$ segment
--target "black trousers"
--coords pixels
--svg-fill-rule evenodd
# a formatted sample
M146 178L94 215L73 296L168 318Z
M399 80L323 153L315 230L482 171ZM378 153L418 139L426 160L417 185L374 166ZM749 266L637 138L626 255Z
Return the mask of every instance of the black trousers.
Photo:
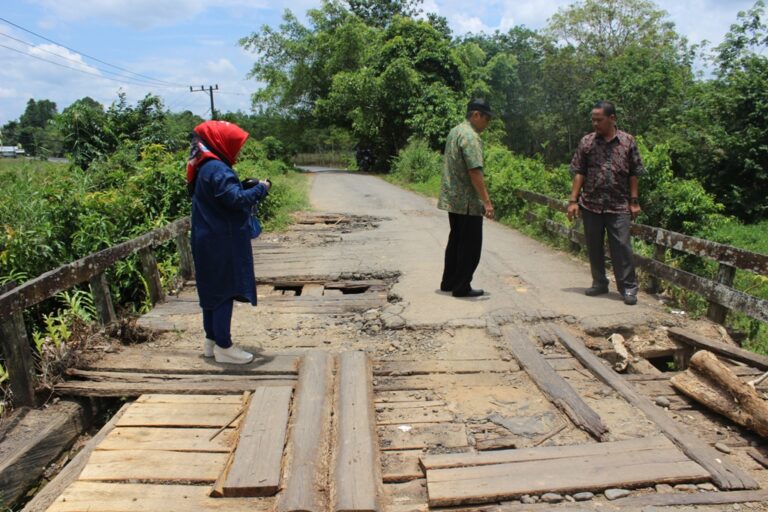
M638 286L630 238L631 217L629 213L624 214L596 213L581 208L581 211L592 276L592 286L608 288L605 266L604 239L607 232L611 259L618 290L622 294L627 293L637 295Z
M449 212L450 232L445 252L445 262L441 285L441 290L462 293L470 291L472 278L480 260L482 245L482 237L483 217L459 214Z

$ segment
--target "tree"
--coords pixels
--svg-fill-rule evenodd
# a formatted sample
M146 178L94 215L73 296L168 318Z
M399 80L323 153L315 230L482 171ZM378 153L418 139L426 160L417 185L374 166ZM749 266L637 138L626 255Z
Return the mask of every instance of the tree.
M396 16L413 17L422 12L420 8L424 0L346 0L346 4L348 5L351 12L362 20L367 25L382 28L388 26Z
M55 120L56 127L63 140L64 150L70 157L74 163L83 169L87 169L92 161L114 150L117 145L117 139L108 126L107 119L102 105L88 96L74 102L61 113Z

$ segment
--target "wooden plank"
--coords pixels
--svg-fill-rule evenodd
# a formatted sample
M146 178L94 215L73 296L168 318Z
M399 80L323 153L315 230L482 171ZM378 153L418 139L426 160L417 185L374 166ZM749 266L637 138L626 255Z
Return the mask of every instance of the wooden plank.
M513 354L523 368L542 392L546 396L579 427L589 433L596 439L602 441L608 439L608 429L602 421L600 417L549 364L538 351L533 341L524 336L516 326L504 326L502 330L508 345Z
M399 361L381 360L374 365L374 374L378 376L394 376L423 375L437 373L467 374L478 373L509 373L521 370L515 362L506 362L499 360L434 360L412 361Z
M339 361L337 392L337 404L336 457L333 475L333 509L337 512L377 512L380 508L379 494L382 481L378 445L375 429L376 417L373 407L372 367L367 354L361 351L349 351L341 354Z
M592 457L623 453L627 454L651 450L678 450L665 436L654 436L649 438L641 438L619 441L578 445L554 446L534 448L525 448L477 453L430 454L421 456L421 466L426 470L510 463L530 462L539 460L566 459L582 457Z
M239 441L234 455L234 459L223 485L223 493L225 497L273 496L279 489L283 452L285 443L291 396L293 391L291 387L258 388L253 394L244 420L240 428Z
M411 407L407 408L381 411L376 414L376 425L395 425L410 424L452 422L455 418L454 414L450 411L445 409L436 409L433 407L422 407L418 408Z
M35 364L22 312L17 312L6 317L0 316L0 352L4 357L3 363L8 373L10 389L13 395L14 404L18 406L36 407L35 386L36 377L35 372Z
M133 480L161 482L189 482L214 483L230 455L226 453L209 453L147 450L130 450L108 451L95 450L80 476L80 480L89 481L128 481Z
M674 327L669 329L668 334L672 339L692 346L698 349L704 349L732 360L742 362L759 369L764 370L768 370L768 357L717 341L708 339L702 336L687 331L681 328Z
M755 490L751 491L714 492L696 493L676 493L654 494L635 496L619 499L611 503L621 510L635 510L641 507L668 506L703 505L746 503L753 502L759 504L765 504L768 500L768 490Z
M117 427L219 427L227 423L241 408L241 403L223 404L179 404L157 403L133 403L117 422Z
M124 404L117 412L85 445L77 454L48 484L35 494L34 498L26 505L22 512L44 512L72 483L76 481L87 462L91 454L95 449L115 427L118 421L131 404Z
M12 505L31 486L42 477L46 467L57 460L60 454L72 445L89 423L89 417L80 404L68 401L53 405L46 411L30 410L8 435L0 448L0 510L4 510Z
M724 459L722 455L685 430L671 418L660 408L634 390L631 385L605 365L593 354L588 350L584 344L559 326L551 325L551 329L558 337L564 346L601 380L613 388L633 406L640 410L661 429L663 433L687 455L706 469L718 487L728 490L757 489L759 485L750 475L740 468Z
M216 363L212 358L203 358L201 350L166 349L136 350L130 348L106 355L95 361L82 363L78 369L102 372L128 372L160 374L216 374L239 375L297 375L299 358L295 356L290 356L266 354L256 354L253 362L247 365L237 366L229 364Z
M456 424L450 423L435 423L433 424L395 425L389 425L378 427L380 446L381 450L407 450L439 447L448 448L468 447L466 427L463 423Z
M228 429L211 440L211 435L218 429L210 428L167 428L145 427L121 427L113 429L96 449L101 450L156 450L198 452L212 452L229 453L232 449L233 441L232 434L235 429Z
M206 404L210 403L217 404L233 404L242 405L243 401L242 395L189 395L167 394L144 394L137 398L133 403L157 403L180 404Z
M414 401L386 402L376 402L376 412L381 413L387 411L391 411L414 408L416 409L427 408L439 408L444 407L447 405L445 401L439 400L416 400Z
M676 450L652 450L628 454L622 453L568 459L566 463L559 459L459 468L428 470L427 474L429 506L446 506L485 503L514 498L526 494L538 494L547 492L568 493L583 491L598 491L613 487L631 488L663 483L697 482L707 480L709 476L705 470Z
M423 454L423 450L404 450L402 451L385 451L381 453L382 468L382 478L385 483L394 483L405 482L425 477L424 471L421 467L419 462L420 458Z
M376 391L374 402L378 405L383 405L387 406L398 403L434 400L437 398L437 394L428 389L417 389L413 390L380 391Z
M287 455L288 467L285 487L278 500L277 512L312 511L325 510L326 505L325 492L327 481L327 461L325 460L330 440L330 422L332 407L333 379L332 371L333 361L328 353L320 351L310 351L303 357L300 367L297 387Z
M171 393L186 394L209 394L213 395L232 394L240 395L246 391L251 391L264 386L283 386L293 381L293 378L267 379L240 378L232 380L226 380L218 381L213 375L210 380L201 382L192 380L187 382L183 380L159 381L145 383L139 382L73 381L66 381L55 386L56 392L61 395L70 396L109 397L137 397L144 394L167 394Z
M308 283L303 285L301 296L313 296L317 297L322 296L325 288L323 284L312 283Z
M237 498L223 500L208 497L209 487L200 485L170 485L92 482L78 481L66 489L48 510L52 512L113 512L159 511L168 512L267 512L273 507L272 500L264 500Z

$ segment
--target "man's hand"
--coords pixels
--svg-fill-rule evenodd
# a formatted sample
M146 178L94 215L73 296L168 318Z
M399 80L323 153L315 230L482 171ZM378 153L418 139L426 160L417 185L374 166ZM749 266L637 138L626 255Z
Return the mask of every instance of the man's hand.
M484 203L484 216L489 219L493 219L495 214L495 211L493 206L491 202L486 202L488 203Z
M639 204L630 204L629 207L630 213L633 220L634 220L638 217L642 210Z
M579 205L573 202L568 204L567 211L567 215L568 219L572 221L580 216Z

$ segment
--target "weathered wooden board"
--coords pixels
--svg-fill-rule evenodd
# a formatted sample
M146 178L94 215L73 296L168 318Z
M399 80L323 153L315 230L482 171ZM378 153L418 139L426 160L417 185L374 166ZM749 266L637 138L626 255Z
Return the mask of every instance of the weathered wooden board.
M540 460L565 459L585 457L595 457L622 453L627 454L652 450L664 450L677 451L676 447L664 436L653 437L591 444L525 448L475 453L429 454L421 456L421 464L423 468L428 470L461 467L466 467L497 464L530 462Z
M616 500L612 503L621 510L638 510L642 507L658 507L673 506L729 504L753 502L764 505L768 500L768 490L754 490L752 491L714 492L696 493L676 493L654 494L639 496L633 496Z
M395 376L424 375L436 373L470 374L475 373L509 373L521 370L515 362L506 362L499 360L422 360L418 361L388 360L380 360L374 366L374 374L378 376Z
M383 480L386 483L390 483L405 482L425 477L425 472L421 467L419 461L424 452L421 450L404 450L402 451L385 451L381 453Z
M397 425L390 425L378 427L380 446L382 450L407 450L438 447L455 448L468 446L467 433L464 423L457 424L449 423L435 423L431 424Z
M227 429L212 440L209 438L218 430L214 428L168 428L146 427L119 427L111 431L96 449L101 450L149 450L199 452L212 452L229 453L233 448L232 429Z
M283 386L289 383L295 382L295 377L277 378L280 376L242 376L210 375L205 376L195 375L176 375L174 379L153 378L143 382L138 376L136 382L120 382L81 380L74 380L66 381L56 385L55 389L58 394L70 396L109 397L137 397L143 394L210 394L214 395L235 394L239 395L246 391L251 391L263 386Z
M608 436L608 429L599 416L558 373L554 370L538 351L533 341L524 336L516 326L505 326L502 331L509 347L515 357L537 386L550 401L562 411L578 426L599 440L606 440Z
M191 404L195 405L204 404L235 404L242 405L243 401L242 395L207 395L153 394L145 394L138 397L133 403L155 403L178 404Z
M539 494L547 492L571 493L581 491L597 491L613 487L629 488L664 483L699 482L709 479L708 472L676 450L661 450L571 458L564 460L558 459L447 469L427 470L429 506L444 506L486 503L513 498L527 494Z
M674 327L669 329L668 333L671 338L677 341L691 345L699 349L703 349L708 350L719 355L735 361L739 361L764 371L768 369L768 357L737 347L713 340L708 339L704 337L687 331L681 328Z
M240 427L239 439L232 464L223 485L223 493L225 497L239 497L270 496L276 494L279 488L282 465L282 459L285 443L291 396L293 391L291 387L258 388L253 394L245 417Z
M384 410L376 414L376 425L395 425L410 424L452 422L455 417L453 413L445 408L425 407L411 407L407 408L399 408L392 410Z
M241 408L241 403L221 404L188 404L166 403L133 403L118 421L117 427L221 427L234 417ZM237 424L238 419L233 426Z
M107 354L96 361L80 364L79 369L103 372L127 372L165 374L197 374L258 375L296 375L298 371L298 357L291 355L282 355L256 354L253 363L239 366L228 364L216 363L214 359L203 357L201 350L165 349L138 350L131 348L127 348L115 353Z
M386 405L403 402L407 402L430 401L439 399L439 396L431 390L423 389L417 390L375 391L374 403L378 405Z
M439 400L419 400L415 401L376 402L376 411L379 413L398 410L407 409L442 408L447 406L446 402Z
M579 340L559 326L552 325L548 327L556 334L564 346L601 380L613 388L632 405L638 409L658 426L666 436L688 456L707 470L718 487L728 490L757 489L759 485L748 473L725 459L716 451L685 430L663 410L641 395L626 381L603 363Z
M303 357L300 367L289 440L287 462L288 466L285 487L279 497L276 510L280 512L305 511L321 511L326 506L327 466L326 456L330 440L330 421L332 409L333 377L333 359L328 353L320 351L310 351Z
M52 512L122 512L151 511L174 512L206 512L210 511L225 512L267 512L273 508L273 500L237 498L223 500L208 497L209 486L197 485L170 485L90 482L78 481L67 488L48 510Z
M339 358L337 393L337 402L336 456L333 474L333 509L337 512L377 512L381 508L379 496L382 483L378 444L375 430L376 416L373 407L372 371L370 362L366 353L361 351L343 352Z
M80 480L89 481L128 481L135 480L151 482L187 482L214 483L228 459L228 453L201 453L149 450L130 450L108 451L95 450L80 476Z

